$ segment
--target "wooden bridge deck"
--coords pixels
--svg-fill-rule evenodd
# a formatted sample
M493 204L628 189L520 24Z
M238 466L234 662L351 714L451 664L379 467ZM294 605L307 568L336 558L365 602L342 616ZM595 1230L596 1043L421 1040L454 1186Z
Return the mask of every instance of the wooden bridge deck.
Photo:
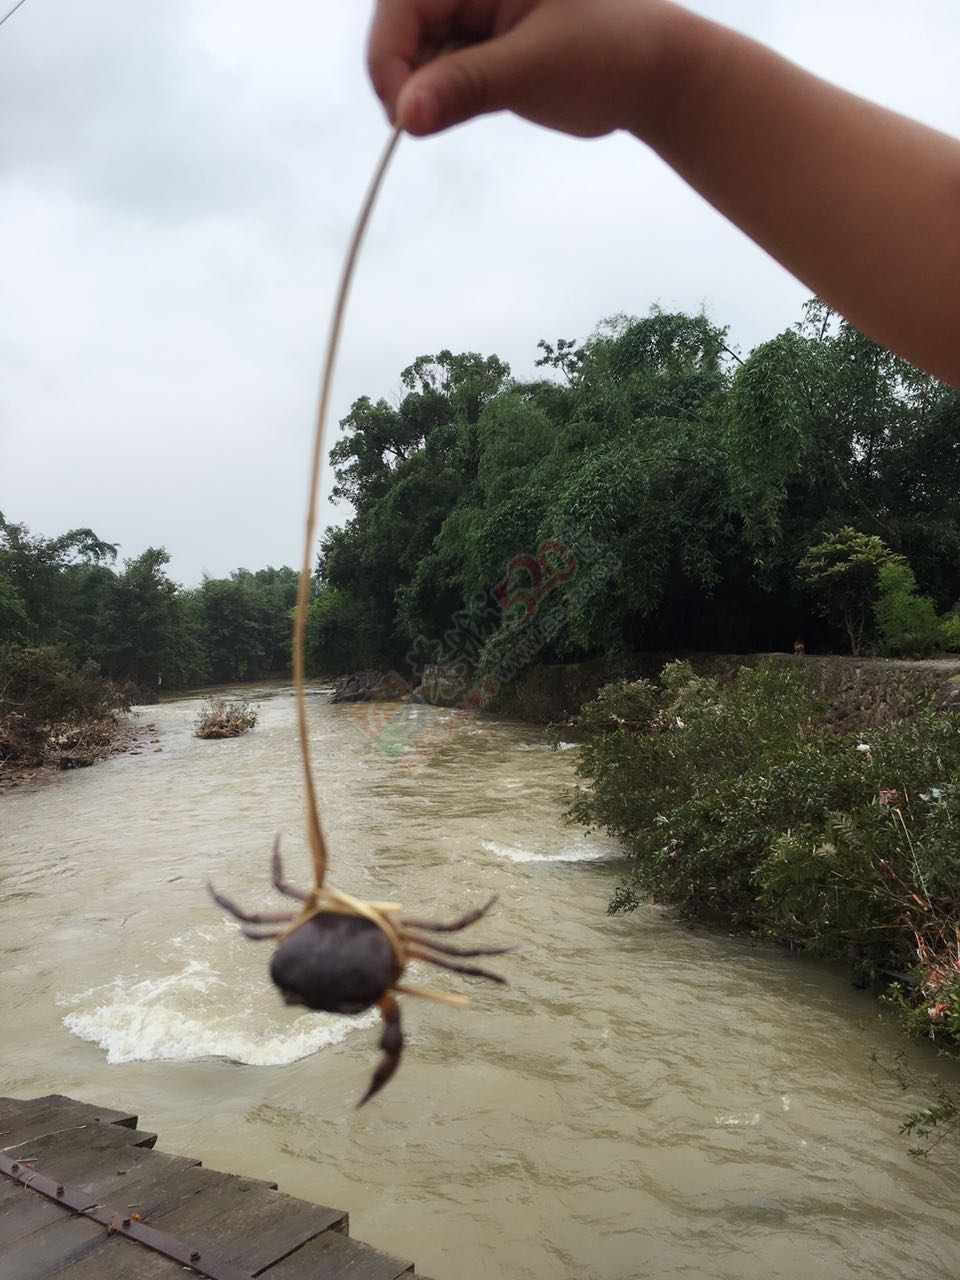
M154 1151L157 1135L137 1129L137 1116L52 1096L29 1100L0 1098L0 1280L34 1280L54 1276L64 1280L177 1280L192 1273L216 1280L246 1280L257 1275L276 1280L392 1280L415 1274L413 1265L348 1238L348 1214L278 1193L276 1185L203 1168L197 1159Z

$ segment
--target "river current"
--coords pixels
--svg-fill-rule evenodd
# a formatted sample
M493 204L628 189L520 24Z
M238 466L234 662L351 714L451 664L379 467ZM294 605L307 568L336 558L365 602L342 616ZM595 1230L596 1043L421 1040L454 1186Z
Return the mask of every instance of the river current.
M259 709L259 725L241 740L203 743L191 736L198 700L170 701L141 713L156 728L142 752L11 792L0 798L0 1093L26 1097L51 1092L136 1112L166 1151L196 1156L209 1166L278 1181L282 1191L349 1210L355 1237L408 1258L438 1280L640 1280L848 1280L909 1280L960 1275L960 1178L952 1152L913 1160L897 1127L911 1105L870 1059L903 1050L924 1073L936 1069L931 1055L907 1044L844 975L746 941L683 928L654 907L613 919L604 910L624 865L615 844L562 823L560 793L574 781L575 747L553 751L535 728L416 707L403 733L419 728L419 757L357 709L310 697L311 732L335 886L362 897L400 901L413 914L448 919L498 893L496 910L463 940L519 945L518 953L491 962L510 979L506 989L413 965L409 980L471 995L464 1011L403 998L406 1053L395 1080L362 1111L355 1108L378 1058L377 1017L337 1018L286 1009L267 979L269 944L248 942L205 893L207 879L253 911L278 907L268 879L271 842L282 832L290 881L308 880L291 689L275 685L243 691Z

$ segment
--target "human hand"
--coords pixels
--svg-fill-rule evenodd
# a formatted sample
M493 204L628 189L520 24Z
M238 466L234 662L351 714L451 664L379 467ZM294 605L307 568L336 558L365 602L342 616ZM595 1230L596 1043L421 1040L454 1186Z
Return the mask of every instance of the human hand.
M665 0L378 0L369 41L369 71L375 88L393 122L415 136L426 136L485 113L507 109L539 124L579 136L599 136L622 127L647 134L651 119L671 101L671 56L683 11Z

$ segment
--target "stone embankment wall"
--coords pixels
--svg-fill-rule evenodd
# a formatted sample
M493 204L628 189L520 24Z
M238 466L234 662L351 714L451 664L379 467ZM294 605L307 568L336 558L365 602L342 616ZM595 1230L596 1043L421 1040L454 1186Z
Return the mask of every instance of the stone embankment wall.
M779 666L802 665L810 691L828 705L828 719L840 727L854 730L907 721L921 708L931 704L960 711L960 661L955 658L922 660L865 659L769 654L757 656L760 662Z
M430 705L439 706L455 706L465 701L470 692L470 684L459 671L453 668L436 665L427 665L424 669L418 695L422 700Z
M804 671L811 693L829 706L828 719L842 729L858 730L907 720L926 704L960 709L960 657L917 661L831 656L803 656L781 653L742 655L658 653L633 655L629 671L616 677L603 660L553 666L532 666L503 688L488 709L500 715L541 723L560 723L574 715L606 683L623 675L655 677L666 663L682 655L698 673L732 681L741 667L762 665L798 667ZM453 705L466 696L461 681L442 667L426 669L420 696L433 705Z

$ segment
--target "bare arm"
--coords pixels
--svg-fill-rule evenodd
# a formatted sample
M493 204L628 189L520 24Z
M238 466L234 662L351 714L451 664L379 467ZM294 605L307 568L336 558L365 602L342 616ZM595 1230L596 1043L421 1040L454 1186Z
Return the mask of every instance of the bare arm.
M687 182L813 290L879 342L960 388L960 142L853 96L802 70L755 42L662 0L380 0L371 35L370 66L375 85L392 117L414 134L428 134L487 111L508 109L549 127L588 136L625 128L655 149ZM456 53L428 62L435 50L452 39L476 42Z
M692 69L684 81L691 87L669 118L638 132L698 191L816 293L879 342L950 383L960 387L960 141L845 92L805 72L757 43L698 19L690 19L685 44Z

